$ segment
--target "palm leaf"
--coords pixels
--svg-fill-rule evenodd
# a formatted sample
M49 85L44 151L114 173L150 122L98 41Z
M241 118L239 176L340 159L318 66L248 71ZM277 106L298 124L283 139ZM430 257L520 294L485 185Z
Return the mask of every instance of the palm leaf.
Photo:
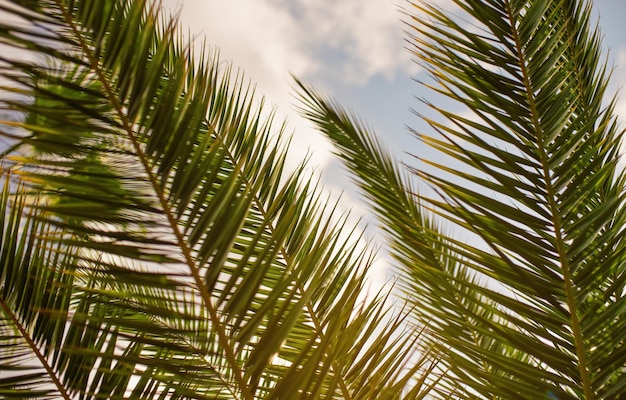
M392 254L403 270L399 278L403 292L416 304L410 314L417 317L409 323L416 329L426 323L431 329L436 325L450 337L442 343L436 341L427 345L426 350L439 347L442 355L454 359L449 343L457 340L474 340L474 344L484 347L483 351L508 357L523 357L524 355L495 340L479 340L465 327L474 325L477 320L498 320L494 303L487 300L476 290L478 283L476 278L461 262L461 256L451 246L451 239L442 234L436 220L420 203L420 199L413 190L408 175L403 176L393 158L366 128L358 121L354 120L333 101L299 82L304 101L302 112L319 126L337 146L338 154L355 175L355 181L365 192L382 223L382 227L389 236ZM462 382L470 377L457 373L458 380L448 382L444 379L450 366L441 364L433 382L434 390L447 395L464 390ZM422 292L429 286L440 287L439 303L435 305L422 301ZM508 380L510 376L489 370L484 363L482 375ZM468 354L460 354L461 360Z
M625 344L622 338L624 301L623 188L624 176L617 168L620 133L613 115L613 103L604 104L607 77L600 54L598 32L589 27L590 6L587 2L555 1L457 0L454 14L427 2L412 5L414 12L409 23L414 53L430 77L424 87L463 106L463 112L448 110L424 100L431 111L422 116L438 134L418 136L447 159L421 157L435 169L411 169L438 193L429 197L415 195L368 131L341 112L336 105L311 91L305 92L305 112L336 144L338 153L366 191L391 238L393 252L398 260L404 292L413 300L418 321L428 322L434 340L443 350L441 362L449 369L452 380L441 385L440 396L455 394L464 398L619 398L624 391ZM462 230L473 232L477 239L468 244L443 234L429 213L435 214Z
M0 383L5 395L39 398L209 398L213 399L300 398L401 398L403 391L422 396L428 387L407 389L416 371L426 367L425 359L416 360L409 348L416 340L410 332L402 333L403 317L390 318L383 292L362 305L370 253L357 250L358 235L347 233L345 218L336 217L333 205L327 203L301 167L289 174L286 169L286 146L263 109L241 77L224 68L215 55L194 53L183 41L175 22L163 18L158 7L143 1L106 1L18 1L0 4L1 10L20 22L0 24L0 42L16 51L0 54L0 72L5 92L14 94L0 103L10 117L2 121L2 134L15 141L3 169L5 215L2 221L2 345L5 350L0 367L15 370Z

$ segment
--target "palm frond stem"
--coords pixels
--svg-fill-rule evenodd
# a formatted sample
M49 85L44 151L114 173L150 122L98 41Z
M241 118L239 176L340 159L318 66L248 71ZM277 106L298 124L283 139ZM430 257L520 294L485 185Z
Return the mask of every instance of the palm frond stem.
M21 322L20 319L15 316L11 307L0 297L0 306L5 314L12 322L14 327L18 329L22 338L26 341L28 346L36 357L40 364L45 370L47 374L63 399L68 400L72 400L64 385L60 381L56 373L50 364L48 359L41 352L39 348L31 336Z
M560 211L556 201L556 191L552 185L553 179L544 144L543 129L539 121L539 115L533 94L533 90L526 64L526 56L517 30L512 28L511 33L514 43L520 70L530 111L535 134L539 159L542 166L543 179L546 186L546 195L550 209L550 214L554 226L555 244L563 273L563 283L571 324L572 331L575 341L576 354L579 362L578 367L586 400L591 400L595 398L593 391L587 366L587 359L578 315L579 311L572 282L571 269L562 230L563 223L560 218ZM516 22L510 1L506 1L505 5L510 26L515 28Z

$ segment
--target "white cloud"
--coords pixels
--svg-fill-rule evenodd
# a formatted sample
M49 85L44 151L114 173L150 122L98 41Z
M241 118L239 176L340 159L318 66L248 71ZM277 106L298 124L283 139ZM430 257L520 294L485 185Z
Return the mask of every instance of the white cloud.
M391 78L400 71L408 71L414 68L409 55L404 49L401 16L398 7L388 0L371 0L366 3L359 0L346 0L339 2L328 0L243 0L235 2L226 2L215 0L166 0L165 5L175 10L180 9L183 23L191 28L192 32L206 35L208 42L220 48L224 57L233 60L260 81L284 76L287 70L305 78L316 74L328 75L337 74L345 81L364 83L377 74Z
M303 47L307 49L307 55L315 56L317 60L332 62L332 66L327 65L327 69L320 71L325 75L337 74L345 81L362 84L378 74L391 78L399 71L408 71L412 66L409 53L403 50L403 40L401 16L397 6L387 0L372 0L365 2L358 0L346 0L339 2L328 0L270 0L272 4L280 5L281 9L290 9L290 15L298 21L298 31L294 33Z

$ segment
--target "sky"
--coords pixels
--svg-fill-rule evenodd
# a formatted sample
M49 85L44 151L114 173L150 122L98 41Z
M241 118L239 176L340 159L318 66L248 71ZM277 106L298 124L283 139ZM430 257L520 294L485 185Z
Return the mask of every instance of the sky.
M285 118L288 123L287 132L294 135L291 151L294 166L308 151L312 153L310 164L322 177L322 184L333 194L341 193L343 207L351 209L369 225L368 232L378 245L383 241L379 231L371 226L374 219L341 165L331 152L331 145L296 112L297 101L290 73L338 100L340 104L362 118L398 160L414 164L415 160L409 155L424 152L424 147L407 131L407 126L419 130L428 128L410 111L421 107L415 96L422 96L422 90L412 78L420 78L420 71L406 47L406 11L410 11L410 4L404 0L241 0L234 2L219 0L164 0L164 5L180 17L182 27L189 32L199 46L204 38L211 49L219 49L221 59L232 63L233 67L242 69L245 75L256 88L258 95L263 95L269 105L276 107L278 120ZM604 38L604 49L614 70L609 92L613 93L626 84L626 35L623 24L626 13L626 0L595 0L593 22L598 22ZM626 93L616 107L622 121L626 121ZM438 6L449 7L451 0L437 0ZM378 260L383 269L387 258L383 253ZM390 275L379 271L381 277Z
M245 0L230 3L219 0L166 0L164 5L180 14L182 24L199 43L203 37L209 46L219 49L222 58L243 69L246 75L257 87L257 93L265 96L270 104L277 106L279 113L288 117L290 127L300 139L297 146L310 145L315 151L315 163L325 167L333 158L324 151L328 149L314 133L309 133L310 126L295 114L291 73L333 96L368 122L399 157L415 143L404 126L420 123L410 111L410 107L420 107L413 97L421 88L410 78L419 77L419 71L406 47L405 23L407 18L401 11L411 10L409 3L403 0ZM626 0L594 0L594 7L599 14L600 26L605 37L605 47L610 48L613 63L625 66L616 69L613 90L626 82L626 34L623 30L623 20L626 15ZM620 111L626 116L626 102L621 102ZM446 7L450 0L438 0L437 4Z

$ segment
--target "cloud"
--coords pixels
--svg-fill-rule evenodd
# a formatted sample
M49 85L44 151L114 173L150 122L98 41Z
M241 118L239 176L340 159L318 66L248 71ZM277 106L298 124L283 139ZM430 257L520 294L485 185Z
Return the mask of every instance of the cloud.
M340 77L345 81L363 84L374 76L379 74L391 79L400 71L409 71L412 67L409 53L404 50L401 16L397 6L386 0L371 0L365 3L359 0L346 0L339 2L328 0L270 0L272 4L280 5L281 9L289 9L291 15L298 23L298 30L295 34L303 48L307 49L307 55L315 57L318 62L332 61L332 67L327 64L319 73L334 78Z
M390 78L401 71L409 71L413 68L408 52L404 50L401 16L397 6L387 0L371 0L365 3L359 0L346 0L339 2L328 0L243 0L236 2L226 2L215 0L166 0L165 5L174 10L179 10L183 24L189 26L194 33L205 34L208 42L220 48L225 58L234 60L247 71L259 76L259 81L282 76L288 70L302 77L311 77L318 74L363 84L377 74Z

